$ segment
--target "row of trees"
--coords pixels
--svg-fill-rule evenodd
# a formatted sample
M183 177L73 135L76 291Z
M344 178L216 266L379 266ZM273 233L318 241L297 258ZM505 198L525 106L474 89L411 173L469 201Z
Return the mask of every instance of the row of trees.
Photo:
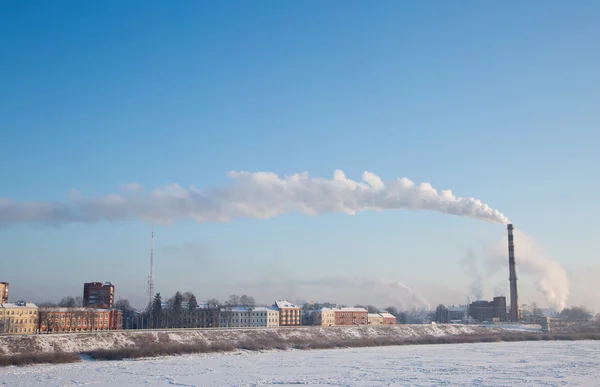
M120 299L115 306L123 312L124 328L180 328L219 327L221 318L228 322L233 315L232 311L234 307L255 307L256 303L254 297L247 295L231 295L227 301L223 302L213 298L206 301L200 309L197 299L193 293L189 292L182 293L178 291L164 303L160 292L155 295L152 302L141 315L137 315L127 300Z

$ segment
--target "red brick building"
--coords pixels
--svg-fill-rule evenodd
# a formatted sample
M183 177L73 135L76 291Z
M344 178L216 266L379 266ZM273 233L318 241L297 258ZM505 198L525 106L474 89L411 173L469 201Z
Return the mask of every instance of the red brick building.
M109 314L109 329L112 330L119 330L123 328L123 322L122 311L117 309L110 309Z
M380 313L380 314L383 318L383 325L395 325L397 324L397 320L395 316L389 313L385 312L384 313Z
M40 333L58 333L113 330L122 328L122 315L120 311L113 309L73 308L63 308L52 307L48 308L40 308L39 329Z
M109 282L102 283L100 282L94 282L90 283L84 283L83 300L83 307L92 307L108 309L113 308L114 304L114 293L115 287Z
M363 308L336 308L335 311L335 326L340 325L344 326L353 325L368 325L368 311Z

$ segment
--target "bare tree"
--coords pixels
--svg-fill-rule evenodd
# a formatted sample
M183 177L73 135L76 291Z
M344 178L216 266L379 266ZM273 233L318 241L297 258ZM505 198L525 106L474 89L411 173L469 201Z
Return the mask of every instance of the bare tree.
M255 307L256 303L254 297L243 294L239 299L239 305L252 308L250 307Z
M210 328L213 327L219 327L220 325L221 310L222 306L218 300L213 298L206 301L206 307L204 310L204 315L203 322L202 326Z
M47 308L54 307L58 307L58 304L54 302L50 301L43 301L35 304L40 308L44 307Z
M432 320L438 323L448 323L448 308L442 304L439 304L436 308L435 313L433 313Z
M58 324L59 322L56 313L53 313L52 309L45 309L39 311L40 319L40 325L45 327L45 333L47 334L53 331L58 328Z
M220 319L222 323L223 323L225 327L230 327L233 316L233 308L239 304L239 297L236 295L231 295L229 300L225 302L223 306L220 309Z
M569 320L591 320L593 316L591 312L586 307L581 305L582 306L574 306L570 308L566 308L560 313L562 316L566 316Z
M58 306L63 307L68 307L68 308L77 306L77 302L74 297L68 296L67 297L63 297L59 303L58 302Z
M225 305L230 307L239 306L241 305L240 297L238 295L232 294L234 295L230 295L229 300L225 302Z
M172 301L170 304L168 310L170 317L170 326L176 328L181 328L181 321L183 314L183 306L182 308L183 299L182 295L179 291L172 297Z
M369 314L370 313L379 313L379 308L375 307L377 306L369 305L355 305L355 308L362 308L367 310Z

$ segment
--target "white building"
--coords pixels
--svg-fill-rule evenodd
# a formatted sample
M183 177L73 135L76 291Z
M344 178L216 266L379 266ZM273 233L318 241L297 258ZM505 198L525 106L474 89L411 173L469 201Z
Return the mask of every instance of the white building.
M279 311L277 308L269 307L233 307L231 308L225 308L221 309L220 320L220 326L223 327L237 328L248 327L279 327Z

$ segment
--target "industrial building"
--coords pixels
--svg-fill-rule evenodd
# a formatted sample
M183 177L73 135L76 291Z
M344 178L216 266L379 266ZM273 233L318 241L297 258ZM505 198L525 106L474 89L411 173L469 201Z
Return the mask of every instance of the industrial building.
M84 283L83 300L83 307L92 307L104 309L109 309L114 307L114 293L115 287L109 282L102 283L100 282L93 282L89 283Z
M479 300L470 304L468 308L468 315L472 317L475 320L481 322L507 322L507 316L506 297L501 296L499 297L494 297L493 301L487 301Z

